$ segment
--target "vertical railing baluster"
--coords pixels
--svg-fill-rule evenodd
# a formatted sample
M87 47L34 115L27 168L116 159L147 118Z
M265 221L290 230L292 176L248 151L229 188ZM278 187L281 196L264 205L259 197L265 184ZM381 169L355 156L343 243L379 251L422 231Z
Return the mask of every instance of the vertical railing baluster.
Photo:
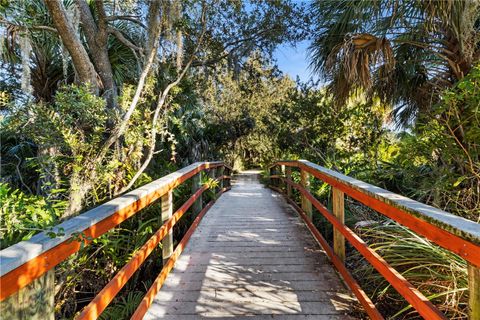
M344 225L344 193L338 189L333 187L332 193L333 203L333 213L338 220ZM341 232L334 228L333 229L333 245L335 254L344 262L346 257L345 250L345 239Z
M194 194L197 190L201 188L202 171L197 174L191 178L191 184L192 182L191 189L191 193ZM203 204L202 195L200 195L196 201L194 203L191 208L192 208L192 212L196 215L202 210Z
M55 292L55 269L51 269L46 273L6 299L0 302L0 311L1 309L0 319L18 320L23 319L36 319L55 320L55 306L54 302Z
M305 195L301 194L301 203L302 209L305 213L310 221L312 220L312 204ZM301 170L301 183L302 187L308 191L310 191L310 175L307 171Z
M285 169L285 174L287 182L292 180L292 172L291 167L287 166ZM288 183L286 183L286 190L287 198L291 199L292 197L292 186Z
M165 194L161 198L161 215L162 225L172 216L173 212L173 194L172 189ZM170 230L168 234L162 241L162 254L163 264L165 265L168 260L173 252L173 230Z
M231 177L230 178L230 179L226 179L224 183L224 187L229 188L231 187L231 182L231 178L233 174L232 170L230 168L224 167L225 171L224 169L224 174Z
M284 188L285 186L286 188L286 182L284 180L280 179L279 180L279 187L283 192ZM279 168L279 175L284 176L285 176L285 165L280 165ZM284 191L285 193L286 191L286 190Z
M480 268L475 266L471 264L468 264L468 273L469 295L469 319L474 320L480 320Z
M223 177L225 171L225 167L222 163L222 167L221 165L218 169L219 185L218 183L219 188L219 192L221 192L223 190L224 182Z
M208 172L208 176L211 181L212 179L212 181L216 179L216 175L217 169L215 168L210 168L210 170ZM213 188L209 190L212 192L214 193L212 194L216 194L216 188Z
M275 170L276 166L272 166L272 168L271 166L269 170L270 172L270 177L274 175L275 175ZM270 184L271 186L275 186L276 180L275 178L270 178Z

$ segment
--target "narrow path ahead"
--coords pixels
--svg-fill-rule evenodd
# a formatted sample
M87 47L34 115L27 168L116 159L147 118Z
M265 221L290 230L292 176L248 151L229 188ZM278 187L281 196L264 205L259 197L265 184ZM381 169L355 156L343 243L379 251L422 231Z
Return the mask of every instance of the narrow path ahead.
M183 320L207 318L266 319L352 319L346 315L352 302L352 298L341 282L327 258L292 208L278 195L261 185L258 180L258 172L248 171L234 177L232 190L224 194L208 212L195 232L144 319L168 319Z

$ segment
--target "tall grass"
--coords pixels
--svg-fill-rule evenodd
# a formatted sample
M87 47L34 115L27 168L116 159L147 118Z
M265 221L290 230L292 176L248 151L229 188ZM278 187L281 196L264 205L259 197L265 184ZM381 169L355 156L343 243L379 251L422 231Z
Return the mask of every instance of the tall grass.
M408 229L394 222L389 221L366 227L356 228L357 233L394 268L416 287L450 319L467 319L468 286L466 262L458 256L448 251L419 236ZM357 279L362 279L362 287L368 290L375 300L380 301L399 309L389 318L396 319L406 319L421 318L413 309L380 274L376 272L370 264L362 263L353 257L358 263L353 272Z

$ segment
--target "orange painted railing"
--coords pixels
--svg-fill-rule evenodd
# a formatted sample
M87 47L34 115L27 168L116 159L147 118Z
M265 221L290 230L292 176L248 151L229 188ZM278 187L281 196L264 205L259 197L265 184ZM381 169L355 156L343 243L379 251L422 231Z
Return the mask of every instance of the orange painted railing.
M182 169L108 202L56 226L52 231L63 234L52 239L46 231L26 240L0 251L0 301L4 300L47 272L76 252L85 244L107 232L189 179L207 170L211 173L218 172L219 190L218 195L230 189L229 174L233 169L222 162L198 162ZM171 233L174 225L201 196L203 192L209 189L208 185L198 186L196 191L133 256L129 261L83 310L77 319L97 319L135 272L165 237ZM214 202L212 201L200 212L190 228L164 266L160 274L148 292L135 314L133 318L141 318L150 304L153 297L160 288L199 222ZM76 236L81 233L81 237Z
M374 250L349 228L343 222L343 199L344 195L356 200L399 223L436 244L458 255L467 261L469 265L470 309L470 319L478 319L480 301L477 301L479 295L478 278L480 263L480 224L474 222L418 202L325 168L304 160L276 162L270 169L271 188L287 195L287 199L299 213L332 262L372 319L384 319L378 310L347 269L343 261L345 253L344 240L346 239L417 311L424 319L447 319L444 315L417 289L410 283ZM340 194L342 205L335 207L335 197L334 206L338 212L332 212L309 192L309 179L310 175L330 185L334 194ZM334 248L331 247L311 221L311 205L331 223L334 229ZM291 197L293 188L299 191L302 199L302 207L298 206ZM292 168L300 170L302 179L300 184L293 182L291 176Z

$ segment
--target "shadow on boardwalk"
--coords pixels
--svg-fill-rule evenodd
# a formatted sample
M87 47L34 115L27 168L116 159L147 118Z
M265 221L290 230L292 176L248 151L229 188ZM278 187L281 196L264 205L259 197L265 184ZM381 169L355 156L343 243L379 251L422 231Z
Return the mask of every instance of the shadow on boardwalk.
M289 319L351 319L347 314L354 300L344 286L323 252L292 209L284 201L281 197L261 185L258 180L258 171L247 171L235 177L232 190L221 197L205 216L176 265L174 271L170 274L144 319L170 319L183 320L204 318Z

